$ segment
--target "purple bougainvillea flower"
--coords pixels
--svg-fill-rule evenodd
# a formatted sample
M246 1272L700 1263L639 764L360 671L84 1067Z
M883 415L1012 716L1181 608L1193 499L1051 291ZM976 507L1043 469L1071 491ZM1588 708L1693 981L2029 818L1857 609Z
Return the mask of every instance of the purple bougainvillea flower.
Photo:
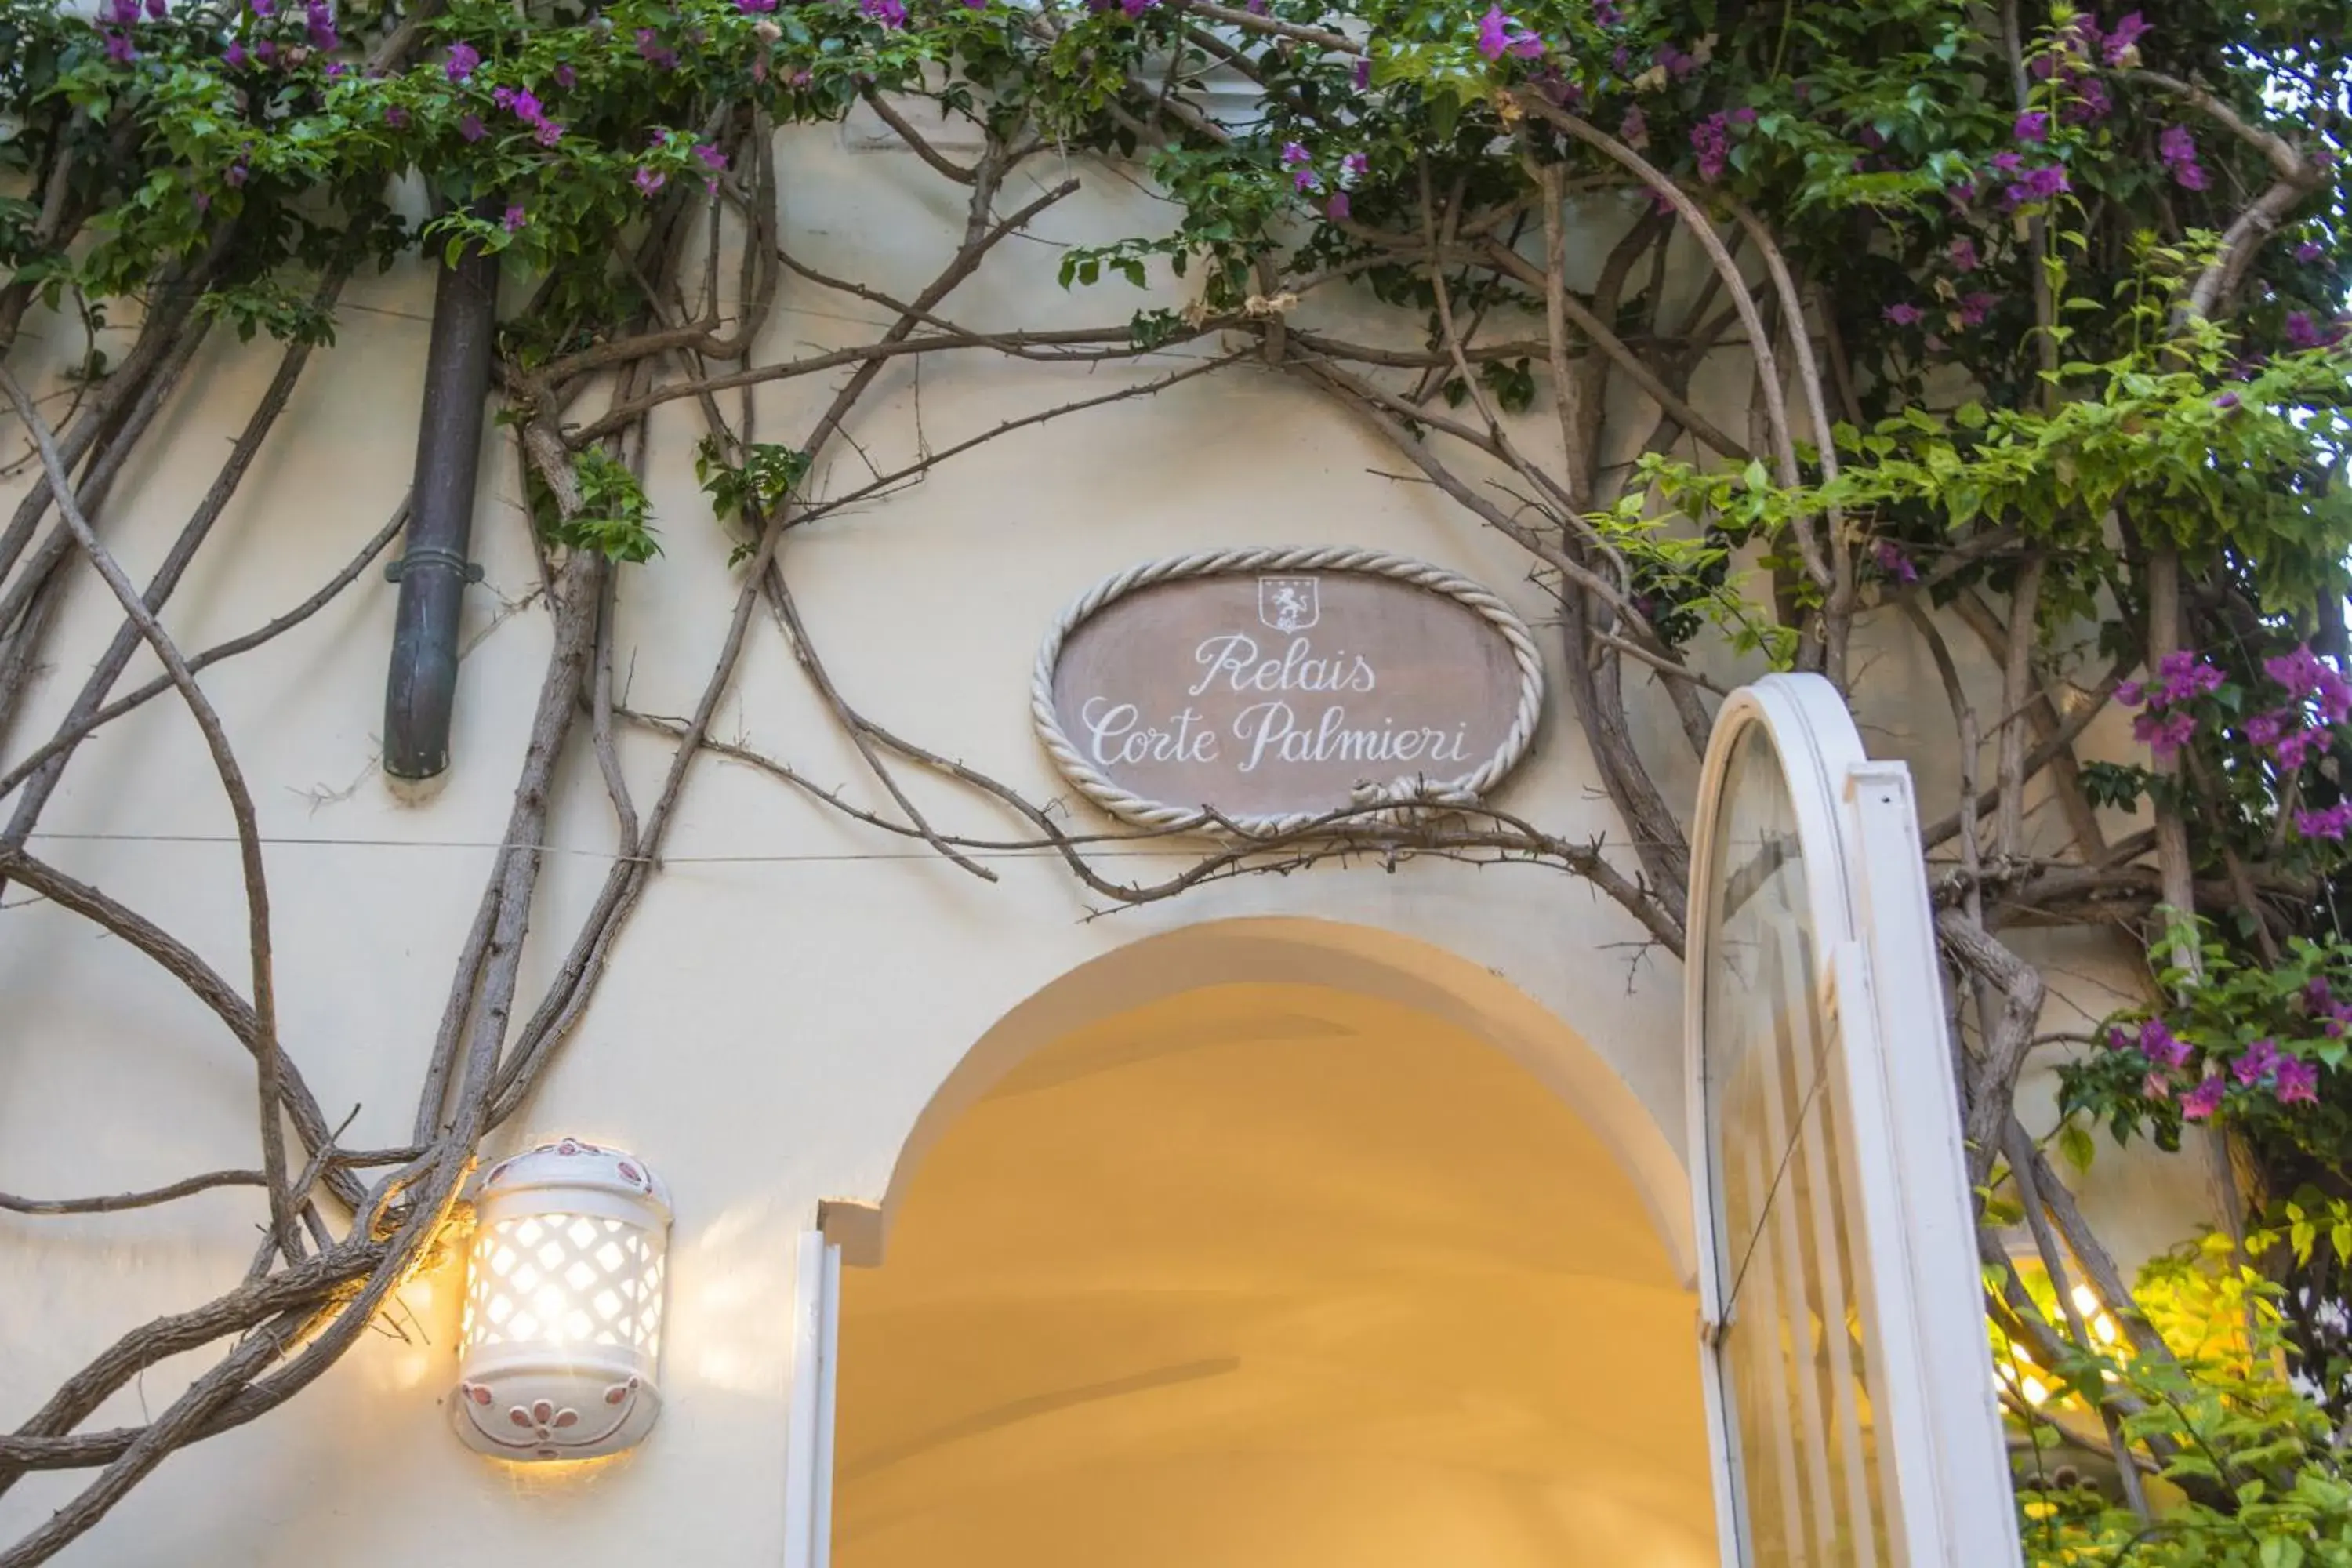
M226 170L223 176L224 183L232 188L241 188L248 177L248 165L245 159L239 158Z
M1311 168L1300 168L1293 175L1295 189L1302 193L1320 189L1320 182L1318 177Z
M1500 60L1508 47L1508 19L1498 6L1490 6L1478 22L1476 46L1480 53L1490 61Z
M535 139L541 146L551 148L559 144L562 137L564 129L561 124L551 120L542 119L534 123Z
M395 129L404 128L408 124L409 119L408 110L403 106L396 104L386 107L384 117L386 123Z
M1517 58L1536 58L1543 53L1543 43L1517 21L1501 11L1498 5L1491 5L1478 22L1476 46L1480 53L1490 61L1498 61L1507 55Z
M2242 734L2248 743L2263 749L2273 748L2287 731L2292 715L2276 712L2266 712L2254 715L2246 720L2242 726Z
M2168 1068L2179 1068L2187 1064L2191 1047L2175 1035L2162 1019L2151 1017L2143 1023L2138 1035L2138 1044L2141 1053L2150 1061Z
M322 52L330 51L339 47L340 37L335 26L331 6L327 0L310 0L306 8L306 26L309 40L313 49Z
M2193 1089L2180 1098L2180 1106L2183 1117L2193 1121L2208 1120L2220 1107L2226 1087L2223 1079L2218 1076L2203 1079Z
M1369 172L1369 156L1361 151L1345 154L1341 161L1340 168L1343 180L1353 181L1364 177Z
M2275 1072L2282 1059L2273 1041L2267 1038L2254 1040L2232 1065L2231 1070L2240 1083L2251 1086Z
M1623 16L1615 0L1593 0L1593 13L1596 25L1604 28L1615 27L1622 25Z
M2164 712L2151 710L2139 715L2134 722L2134 737L2147 745L2156 756L2166 759L2175 753L2194 736L2195 717L2185 710Z
M901 0L863 0L862 10L866 16L889 29L902 29L907 26L908 11Z
M444 68L447 79L453 83L461 83L468 79L480 64L481 56L478 50L468 44L459 42L451 45L446 54Z
M2018 141L2039 143L2048 139L2050 117L2046 111L2036 110L2020 113L2013 122L2013 135Z
M2137 680L2126 680L2118 686L2116 692L2116 700L2124 707L2137 707L2146 698L2146 689L2143 684Z
M1962 328L1973 329L1982 325L1998 303L1998 296L1986 291L1972 291L1960 299L1957 311Z
M667 177L665 174L649 166L639 166L633 177L633 182L644 195L650 197L664 187Z
M2200 190L2206 188L2207 177L2199 161L2197 145L2192 132L2183 126L2176 125L2165 129L2158 137L2159 156L2176 183L2186 189Z
M2155 1100L2167 1100L2171 1098L2172 1081L2168 1075L2160 1071L2152 1071L2145 1076L2141 1087L2143 1097Z
M247 62L247 52L241 43L232 42L224 49L223 59L225 64L232 68L242 68Z
M108 12L110 18L117 26L127 26L133 25L139 20L141 12L140 0L109 0Z
M2282 766L2292 769L2301 768L2313 753L2326 750L2326 735L2323 730L2304 727L2284 734L2272 749Z
M1160 0L1119 0L1120 8L1129 18L1139 18L1147 11L1156 6Z
M166 19L168 13L168 0L146 0L145 10L149 19L159 21Z
M637 53L658 69L667 71L677 68L678 57L675 50L660 44L656 32L651 27L640 27L634 33ZM903 5L899 9L903 22ZM889 0L895 5L898 0Z
M2013 174L2022 168L2024 161L2023 155L2012 151L2006 151L1994 155L1990 162L1994 170L2004 174Z
M2296 831L2305 839L2323 839L2340 842L2352 828L2352 803L2339 803L2332 807L2296 813L2294 820Z
M1908 301L1887 306L1883 312L1884 319L1896 326L1906 327L1917 325L1925 319L1925 310L1920 307Z
M137 58L137 52L128 32L109 31L104 34L106 57L111 62L117 64L131 64Z
M1311 163L1311 153L1300 143L1294 141L1284 143L1279 154L1280 162L1285 168L1295 168Z
M1689 133L1689 140L1696 154L1697 172L1703 181L1712 184L1720 179L1726 169L1729 149L1729 133L1727 117L1718 111L1706 117L1693 126Z
M2275 1095L2282 1103L2315 1102L2317 1099L2318 1068L2316 1064L2297 1058L2285 1058L2279 1063L2274 1086Z
M1646 147L1648 139L1645 116L1640 107L1636 106L1627 110L1620 123L1619 137L1630 146L1637 150Z
M553 72L553 78L557 85L567 89L576 84L576 72L573 67L567 63L561 63L556 66Z
M2316 241L2305 240L2296 247L2294 254L2295 261L2306 265L2318 260L2324 254L2324 247Z
M705 143L698 144L693 149L694 154L709 169L714 172L723 171L729 167L729 155L715 145Z
M501 220L504 228L509 235L523 226L528 220L525 208L520 205L509 205Z
M1371 84L1372 61L1367 57L1357 58L1352 68L1353 86L1360 91L1369 89Z
M458 124L458 132L462 139L469 143L479 142L486 134L486 126L478 115L468 113L462 116Z
M2113 111L2113 104L2105 83L2098 77L2084 77L2069 82L2076 95L2063 109L2063 119L2069 123L2082 124L2095 122L2105 119Z
M2234 409L2240 405L2242 400L2239 394L2234 391L2226 391L2213 399L2213 406L2223 411Z
M2267 658L2263 662L2264 673L2275 683L2298 699L2309 696L2317 689L2320 673L2325 666L2305 644L2299 646L2290 653Z
M1891 542L1881 541L1874 547L1873 559L1879 570L1896 582L1906 585L1917 583L1919 575L1916 567L1904 552Z
M1351 216L1351 201L1347 192L1339 191L1332 194L1327 202L1325 209L1327 216L1333 222L1345 222Z
M2292 347L2298 350L2307 350L2320 346L2325 340L2311 313L2303 310L2287 313L2284 328L2287 341Z
M271 16L275 9L275 0L248 0L248 6L254 16L260 17Z
M1975 242L1972 238L1962 237L1953 240L1948 249L1948 256L1956 269L1964 273L1977 270L1981 265L1981 259Z
M2106 35L2105 55L2105 62L2111 66L2122 65L2127 54L2136 50L2138 39L2151 29L2140 12L2135 11L2124 16Z

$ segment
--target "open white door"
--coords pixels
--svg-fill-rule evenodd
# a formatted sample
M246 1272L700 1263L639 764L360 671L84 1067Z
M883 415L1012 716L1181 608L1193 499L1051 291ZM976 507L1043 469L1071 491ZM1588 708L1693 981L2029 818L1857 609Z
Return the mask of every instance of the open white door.
M1726 1568L1997 1568L2021 1560L1986 1334L1941 986L1909 774L1901 764L1870 762L1835 688L1817 676L1772 675L1733 694L1717 717L1701 784L1689 903L1685 1047L1705 1370Z

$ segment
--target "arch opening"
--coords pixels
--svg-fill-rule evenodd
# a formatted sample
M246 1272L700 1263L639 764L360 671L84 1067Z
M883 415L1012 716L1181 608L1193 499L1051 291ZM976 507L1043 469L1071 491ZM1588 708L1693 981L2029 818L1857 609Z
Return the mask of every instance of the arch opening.
M842 1273L832 1553L842 1568L929 1568L945 1555L977 1568L1317 1563L1379 1568L1463 1558L1483 1564L1712 1564L1717 1540L1685 1232L1662 1225L1656 1155L1681 1175L1648 1113L1580 1041L1491 973L1419 951L1403 965L1383 934L1285 920L1156 937L1067 976L992 1029L919 1121L878 1215L890 1232L884 1263Z

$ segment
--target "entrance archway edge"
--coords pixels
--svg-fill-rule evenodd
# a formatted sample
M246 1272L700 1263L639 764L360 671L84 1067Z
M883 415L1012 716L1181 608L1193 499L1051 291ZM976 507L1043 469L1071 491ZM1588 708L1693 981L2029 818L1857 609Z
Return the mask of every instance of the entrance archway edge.
M1410 1007L1483 1038L1524 1068L1574 1111L1610 1152L1638 1193L1675 1276L1688 1288L1697 1275L1689 1190L1683 1161L1657 1121L1606 1058L1557 1015L1488 969L1435 945L1378 928L1303 917L1251 917L1209 921L1145 937L1070 970L1013 1008L975 1042L929 1100L903 1141L879 1199L830 1201L821 1206L821 1226L851 1265L880 1263L893 1214L929 1150L963 1112L1030 1055L1071 1032L1117 1014L1196 988L1241 984L1287 984L1325 987Z

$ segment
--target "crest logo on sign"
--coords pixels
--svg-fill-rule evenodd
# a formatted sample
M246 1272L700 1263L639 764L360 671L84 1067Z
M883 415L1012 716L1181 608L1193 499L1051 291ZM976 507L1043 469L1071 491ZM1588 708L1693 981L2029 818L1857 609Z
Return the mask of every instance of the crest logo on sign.
M1294 633L1316 626L1319 619L1318 581L1313 577L1267 577L1258 578L1258 606L1261 624L1281 633Z

